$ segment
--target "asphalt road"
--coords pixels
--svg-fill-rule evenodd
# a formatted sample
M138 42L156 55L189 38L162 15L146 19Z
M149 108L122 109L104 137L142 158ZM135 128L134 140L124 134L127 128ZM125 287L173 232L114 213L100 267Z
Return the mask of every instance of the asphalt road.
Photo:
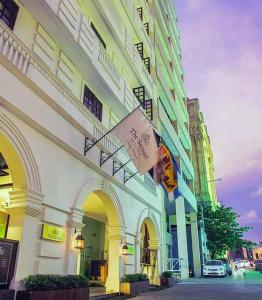
M224 278L194 278L187 280L175 285L174 287L156 292L145 293L140 296L133 298L135 300L204 300L262 300L262 274L259 273L252 270L247 270L244 275L244 272L240 270L231 275Z

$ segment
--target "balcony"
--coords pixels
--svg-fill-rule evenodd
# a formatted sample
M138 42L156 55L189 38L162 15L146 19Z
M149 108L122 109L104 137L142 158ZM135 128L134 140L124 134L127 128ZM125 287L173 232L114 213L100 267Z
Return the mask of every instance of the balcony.
M151 41L146 31L142 20L135 6L133 1L127 0L121 0L121 2L125 10L127 15L132 23L133 24L135 24L135 30L138 32L140 40L145 41L148 49L151 53L151 51L153 48ZM149 9L147 12L149 15L149 19L151 20L150 16L151 16Z
M197 201L194 195L179 173L177 173L178 179L178 187L179 191L185 199L190 206L191 207L190 211L197 211Z
M33 53L15 36L16 35L0 21L0 50L1 60L5 65L7 60L15 67L21 71L26 77L34 82L38 86L44 90L46 90L47 83L50 87L47 92L49 96L56 100L56 104L52 104L55 110L60 106L63 107L62 111L72 118L76 118L79 122L78 127L80 127L82 133L88 136L98 138L104 134L107 130L80 101L71 92L64 82L54 75L48 67ZM107 148L109 151L113 151L119 146L109 136L103 140L103 146Z
M64 145L65 149L77 157L81 161L88 164L96 165L97 170L99 167L99 158L98 153L102 150L108 153L114 152L120 145L114 136L109 135L105 136L93 153L87 158L83 157L84 143L84 137L88 137L98 139L106 133L108 129L104 127L82 103L80 99L76 98L62 80L57 77L38 56L25 46L23 42L17 38L15 34L6 26L0 20L0 58L1 70L9 74L15 86L23 87L21 94L27 96L27 104L16 97L7 98L6 107L15 107L15 111L26 120L28 118L40 128ZM151 207L155 207L155 204L151 205L146 199L150 199L156 196L156 191L144 184L143 180L139 175L132 179L137 181L137 186L136 195L141 198L142 202ZM136 99L129 87L125 85L124 90L124 105L130 106L130 111L136 104ZM127 153L123 150L118 153L114 158L117 162L125 162L129 159ZM38 112L32 112L32 101L37 102ZM134 167L132 163L126 168L128 172L134 173ZM49 114L49 118L55 116L56 122L50 122L45 113ZM111 168L100 170L100 172L107 172L111 176ZM122 176L116 176L115 179L123 184ZM61 126L66 130L57 130ZM5 97L5 94L8 89L1 94ZM144 200L139 196L144 194ZM18 81L14 76L18 77ZM43 112L41 108L45 109Z
M135 45L127 29L124 25L117 11L117 8L114 6L113 1L108 0L104 1L103 0L99 0L95 2L98 8L105 17L110 28L112 26L113 31L116 35L120 43L120 47L124 49L125 55L130 63L130 67L133 68L134 72L138 78L146 87L148 93L152 98L154 88L154 84L152 79L138 53ZM121 3L127 7L131 6L132 12L136 21L139 25L141 22L140 30L145 36L147 41L151 43L143 24L140 19L138 14L132 1L123 0ZM142 36L141 36L140 40L144 40ZM152 45L148 48L151 49Z
M172 148L175 147L178 153L172 153L175 155L179 155L183 161L186 167L190 174L191 178L194 178L194 171L193 166L188 157L179 139L177 134L168 117L166 113L164 108L160 102L159 105L159 117L161 121L162 125L161 125L168 133L168 141L166 141L167 145L170 149L172 152Z
M178 120L179 128L181 129L180 132L180 136L184 146L187 150L190 150L191 148L191 139L183 121L181 117L181 115L177 107L177 103L171 103L174 102L173 97L169 89L168 89L166 81L163 76L161 69L159 69L158 72L158 77L160 82L162 86L162 88L165 94L163 101L167 98L169 103L172 108L172 113L174 113L175 119Z

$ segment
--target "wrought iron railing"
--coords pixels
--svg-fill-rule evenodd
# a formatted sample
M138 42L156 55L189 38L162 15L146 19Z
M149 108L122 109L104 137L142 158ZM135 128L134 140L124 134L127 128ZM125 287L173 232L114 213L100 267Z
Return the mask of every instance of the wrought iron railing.
M181 258L169 258L167 261L167 271L171 271L173 273L181 272L181 263L183 259Z

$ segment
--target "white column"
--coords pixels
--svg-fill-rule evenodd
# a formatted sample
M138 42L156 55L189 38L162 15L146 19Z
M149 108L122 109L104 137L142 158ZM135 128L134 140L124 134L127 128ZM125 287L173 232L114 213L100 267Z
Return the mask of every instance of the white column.
M188 255L186 227L185 214L185 212L184 197L181 196L176 199L176 214L177 228L178 248L178 252L179 258L182 258L181 267L181 278L184 279L189 277Z
M24 279L28 275L38 273L38 262L39 246L41 231L42 205L43 195L27 189L25 190L18 190L9 192L11 206L7 209L10 216L10 220L8 234L8 239L19 240L18 256L15 275L12 281L12 288L18 288L20 284L21 279Z
M135 273L141 273L141 249L142 237L142 233L140 232L136 234L135 243Z
M125 236L125 230L123 227L119 226L108 226L108 238L109 242L108 261L108 276L106 282L106 291L109 293L115 292L119 292L120 276L120 251L121 241L124 240ZM122 269L121 272L122 274Z
M66 243L65 272L67 274L79 274L80 270L80 264L81 260L80 258L81 254L80 250L75 249L73 248L74 240L79 232L81 232L82 228L86 225L82 223L83 217L85 213L81 210L79 209L73 208L68 221L68 229ZM86 240L85 243L87 242Z
M195 212L191 212L190 215L191 227L192 245L193 258L194 268L194 273L196 277L202 276L201 275L201 261L200 256L199 239L198 232L197 213Z
M154 240L150 239L149 242L149 249L151 254L150 255L151 265L155 260L155 268L153 271L153 267L151 268L150 273L150 283L156 285L160 285L159 268L160 264L159 263L160 257L159 253L160 245L158 240Z

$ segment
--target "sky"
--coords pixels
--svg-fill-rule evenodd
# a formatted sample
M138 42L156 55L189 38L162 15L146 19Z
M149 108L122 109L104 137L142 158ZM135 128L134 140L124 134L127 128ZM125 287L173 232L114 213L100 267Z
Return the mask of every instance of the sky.
M217 180L216 184L219 201L225 205L231 207L240 215L239 224L254 227L244 237L257 242L262 239L262 20L261 16L262 10L262 0L174 0L178 18L178 23L180 34L186 90L189 98L199 98L201 107L211 140L211 144L214 155L215 171L216 178L222 178L222 182Z

